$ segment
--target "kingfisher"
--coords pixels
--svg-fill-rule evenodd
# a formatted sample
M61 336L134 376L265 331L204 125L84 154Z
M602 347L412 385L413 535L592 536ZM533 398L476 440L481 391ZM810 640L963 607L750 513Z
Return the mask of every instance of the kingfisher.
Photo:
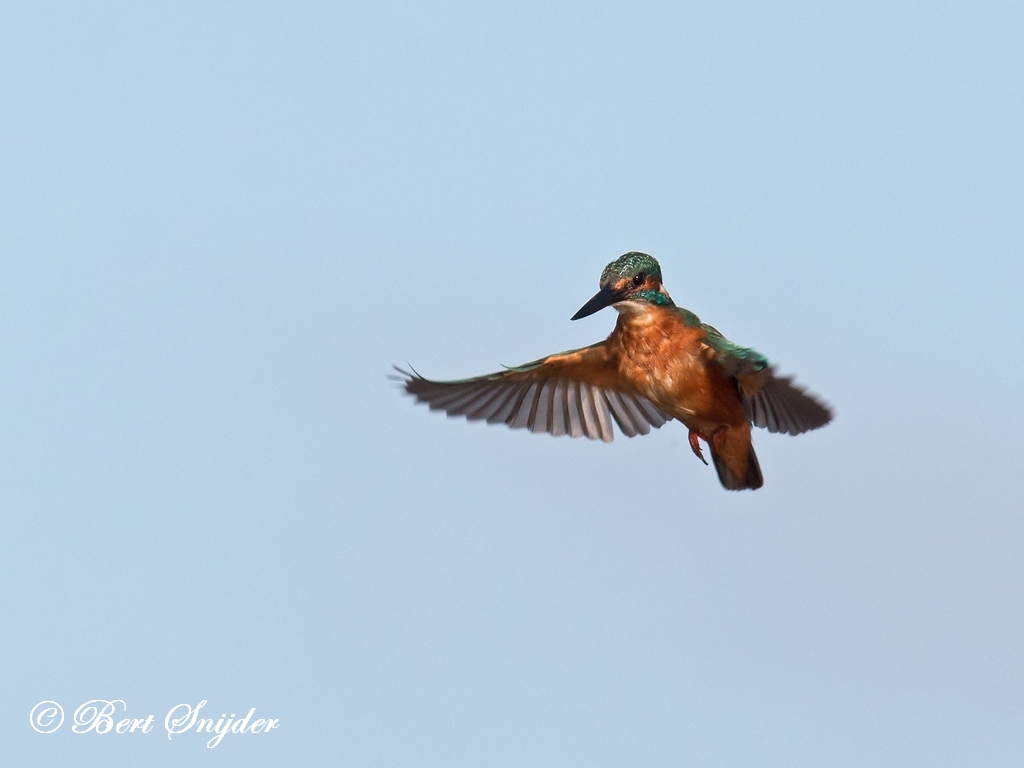
M688 442L694 454L707 466L700 443L706 443L722 487L731 490L756 489L763 485L763 477L752 442L751 425L794 436L823 426L833 419L830 407L794 383L792 377L779 375L767 358L754 350L737 345L688 310L676 305L663 285L659 261L646 253L631 251L609 263L600 276L599 291L570 318L581 319L612 305L618 312L616 325L606 340L586 347L560 353L495 373L461 380L434 381L396 367L406 392L435 411L537 432L613 441L612 421L628 437L645 434L675 418L688 428Z

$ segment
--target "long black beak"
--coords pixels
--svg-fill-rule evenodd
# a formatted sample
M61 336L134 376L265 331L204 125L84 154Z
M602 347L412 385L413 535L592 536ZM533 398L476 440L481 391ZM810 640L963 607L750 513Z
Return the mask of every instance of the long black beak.
M574 321L588 316L625 298L626 292L617 290L605 286L585 304L581 307L571 319Z

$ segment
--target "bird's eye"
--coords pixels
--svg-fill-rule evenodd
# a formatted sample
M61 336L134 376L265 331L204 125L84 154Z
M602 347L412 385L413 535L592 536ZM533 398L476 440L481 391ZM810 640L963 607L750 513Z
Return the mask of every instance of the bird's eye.
M633 285L638 287L644 284L646 278L646 274L640 273L634 277L632 281Z

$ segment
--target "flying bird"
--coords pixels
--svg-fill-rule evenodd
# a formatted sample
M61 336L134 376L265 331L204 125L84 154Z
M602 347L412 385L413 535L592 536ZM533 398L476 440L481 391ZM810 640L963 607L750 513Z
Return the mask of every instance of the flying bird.
M612 420L629 437L647 433L675 418L687 426L689 443L694 454L707 465L699 441L706 442L721 483L728 490L757 489L763 485L762 473L752 444L751 425L793 436L826 425L832 418L831 408L792 382L792 377L779 376L767 358L752 349L736 345L689 310L676 306L663 285L660 265L651 255L630 251L609 264L600 275L600 289L571 319L576 321L611 305L619 312L615 328L604 342L557 354L493 374L455 381L433 381L399 368L405 391L430 407L457 416L541 432L613 441Z

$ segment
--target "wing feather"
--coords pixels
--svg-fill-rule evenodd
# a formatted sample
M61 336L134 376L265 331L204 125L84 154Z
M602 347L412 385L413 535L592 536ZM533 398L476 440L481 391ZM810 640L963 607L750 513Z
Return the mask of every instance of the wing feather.
M500 407L503 401L502 397L503 393L502 387L492 385L485 396L480 397L478 406L466 414L468 420L481 420L490 418Z
M634 398L649 424L655 428L659 428L665 423L672 418L658 409L653 403L645 398L639 397Z
M650 421L646 418L646 414L637 399L631 395L623 395L622 399L640 433L645 435L649 433L652 425Z
M775 369L764 356L752 349L739 346L725 338L718 330L703 323L705 351L708 357L736 382L747 418L755 425L773 432L795 435L823 426L832 420L832 412L830 407L794 383L792 377L777 376Z
M611 410L611 414L619 428L626 436L633 437L641 433L635 425L630 415L628 410L622 401L620 393L613 390L604 390L604 395Z
M566 415L567 411L566 400L566 382L563 380L556 380L552 396L552 416L550 433L554 436L560 436L565 435L567 431L567 426Z
M482 420L559 436L565 434L610 442L614 437L613 421L624 435L631 437L661 426L671 418L620 380L614 366L610 365L603 344L593 346L556 355L490 375L455 381L433 381L398 368L405 391L434 410L443 410L450 416L463 416L470 420Z
M830 407L794 383L792 377L776 376L774 367L770 366L753 374L741 374L736 377L738 387L747 417L757 427L767 428L769 432L795 435L824 426L832 420L833 415Z
M457 405L450 405L447 410L448 414L459 415L465 415L468 419L472 420L476 418L475 413L482 408L485 408L491 398L496 395L493 385L481 387L477 389L473 392L471 397L459 402Z
M596 409L592 397L589 385L585 381L578 384L580 396L581 412L584 430L588 438L595 439L600 436L600 431L596 413Z
M446 393L443 397L437 398L435 408L444 410L451 415L462 415L464 411L463 408L479 394L481 387L476 386L471 388L467 388L466 391L455 393Z
M547 431L547 423L548 419L551 382L547 381L542 383L535 399L527 425L527 428L532 432L540 432Z
M573 438L583 436L583 428L580 413L579 390L578 382L570 379L567 383L567 411L568 415L567 422L568 432Z
M515 406L506 421L507 425L514 429L525 427L528 419L529 411L528 401L536 386L536 382L525 384L521 387L521 393L518 397Z
M597 413L599 423L600 437L604 442L612 442L614 437L609 408L605 397L603 391L592 385L589 384Z
M525 389L525 385L517 382L516 386L510 388L509 392L505 396L505 400L502 406L496 413L490 423L503 423L508 424L513 410L516 408L520 394L520 390Z

